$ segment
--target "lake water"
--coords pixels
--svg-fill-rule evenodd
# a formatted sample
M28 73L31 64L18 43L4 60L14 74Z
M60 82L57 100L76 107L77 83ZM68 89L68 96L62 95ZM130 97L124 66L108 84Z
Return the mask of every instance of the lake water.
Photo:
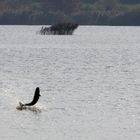
M76 30L72 36L40 35L38 33L42 26L0 26L0 139L3 140L55 140L140 140L140 27L135 27L81 26ZM40 87L42 96L36 106L41 112L34 112L30 110L26 110L20 111L16 110L19 101L26 102L31 101L34 93L34 89L38 86Z

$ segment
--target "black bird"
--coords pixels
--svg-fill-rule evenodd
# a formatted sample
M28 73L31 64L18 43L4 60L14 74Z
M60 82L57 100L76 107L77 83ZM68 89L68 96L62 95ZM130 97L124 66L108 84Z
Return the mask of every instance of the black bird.
M32 106L36 104L39 99L39 98L41 95L40 94L40 90L38 86L35 91L35 93L33 99L30 103L23 104L23 106Z
M19 106L16 107L17 110L21 110L26 109L24 110L29 109L32 111L36 111L38 110L33 110L27 106L32 106L36 104L38 102L39 98L41 95L40 94L40 90L38 86L35 91L35 93L33 99L30 103L22 104L24 103L19 102Z
M36 104L39 99L39 98L41 95L40 94L40 90L38 86L35 91L35 93L32 101L29 103L24 104L20 102L19 103L20 106L16 108L20 110L24 108L26 109L26 106L32 106Z

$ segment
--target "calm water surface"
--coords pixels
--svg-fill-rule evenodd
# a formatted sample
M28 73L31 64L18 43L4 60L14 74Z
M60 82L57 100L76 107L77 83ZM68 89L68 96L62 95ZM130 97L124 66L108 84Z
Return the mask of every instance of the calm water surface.
M30 139L37 140L140 140L140 27L114 27L82 26L77 29L73 36L56 36L58 35L42 36L37 33L41 27L39 26L0 26L0 115L0 139L3 140L32 140ZM40 87L42 96L36 106L42 112L34 112L29 110L19 111L15 109L19 101L26 102L31 101L35 89L38 85Z

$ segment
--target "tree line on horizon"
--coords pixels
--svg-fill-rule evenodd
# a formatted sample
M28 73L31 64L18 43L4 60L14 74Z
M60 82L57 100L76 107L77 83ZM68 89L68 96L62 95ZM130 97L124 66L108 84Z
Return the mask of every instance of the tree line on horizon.
M0 24L27 24L31 25L54 24L62 22L72 22L77 23L80 25L140 25L140 0L11 0L0 0Z

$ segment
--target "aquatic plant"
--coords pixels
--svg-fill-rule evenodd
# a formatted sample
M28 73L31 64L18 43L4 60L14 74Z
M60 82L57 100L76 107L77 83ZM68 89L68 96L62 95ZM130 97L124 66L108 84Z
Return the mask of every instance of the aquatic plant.
M78 24L70 23L58 23L60 24L56 24L49 27L42 27L40 31L40 34L45 35L72 35L75 29L78 28Z

